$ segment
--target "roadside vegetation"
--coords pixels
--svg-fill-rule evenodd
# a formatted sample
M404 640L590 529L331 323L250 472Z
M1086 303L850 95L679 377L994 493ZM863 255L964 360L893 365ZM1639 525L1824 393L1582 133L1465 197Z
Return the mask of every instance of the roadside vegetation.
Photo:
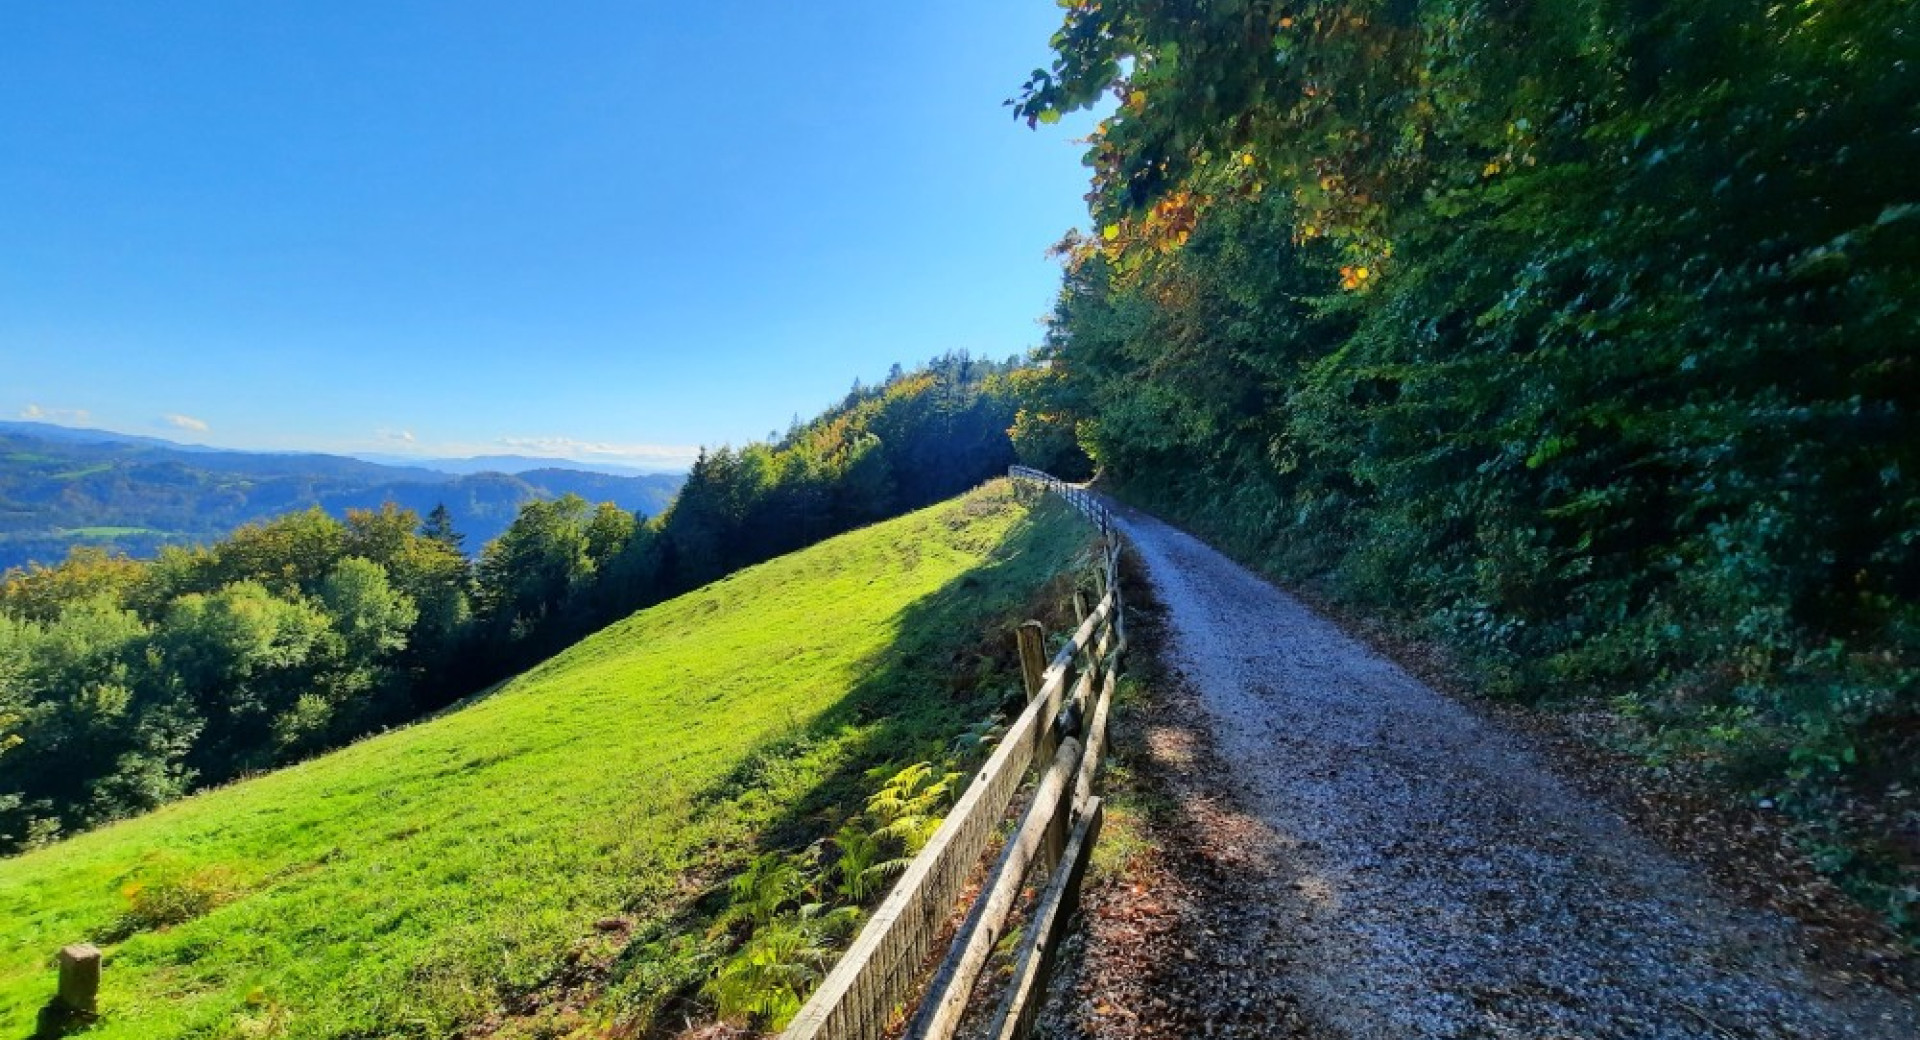
M1044 355L1052 367L1031 384L1015 434L1026 459L1061 472L1098 467L1109 484L1243 556L1446 641L1488 692L1528 700L1578 699L1610 705L1637 750L1658 768L1702 773L1793 819L1819 861L1909 935L1920 935L1920 377L1920 203L1911 172L1920 162L1920 37L1899 0L1803 4L1320 0L1183 5L1116 0L1067 7L1051 68L1036 70L1014 110L1035 125L1109 98L1115 107L1089 141L1095 233L1063 242L1066 278Z
M743 567L948 497L1004 471L1013 458L1009 438L1019 366L951 355L852 393L809 423L796 423L780 442L704 452L669 508L651 519L571 494L524 505L509 527L476 554L444 505L422 517L392 504L335 518L315 509L252 524L202 548L167 547L148 561L81 547L59 565L8 572L0 588L0 852L39 847L86 828L151 809L188 792L296 761L373 731L421 717L566 647L614 619Z
M1057 503L1021 504L1005 482L741 572L620 621L457 710L292 767L203 794L0 863L0 1027L23 1036L54 987L50 956L61 944L90 939L107 951L99 1038L549 1035L600 1022L641 1032L658 1016L705 1015L716 999L745 1017L781 1006L779 988L742 967L741 944L786 930L811 936L802 905L820 901L787 883L820 837L840 837L834 870L849 904L873 898L920 828L944 806L944 764L984 734L1004 701L1020 699L1011 630L1087 550L1084 527ZM788 957L795 970L819 970L820 961Z

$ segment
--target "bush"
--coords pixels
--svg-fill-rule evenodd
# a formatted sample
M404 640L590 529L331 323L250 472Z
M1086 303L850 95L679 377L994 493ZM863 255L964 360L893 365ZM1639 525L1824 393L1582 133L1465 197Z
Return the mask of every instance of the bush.
M137 933L167 928L199 918L238 897L243 891L234 874L224 867L208 866L192 869L164 869L145 878L128 882L121 890L128 907L118 916L102 939L108 942L117 942Z

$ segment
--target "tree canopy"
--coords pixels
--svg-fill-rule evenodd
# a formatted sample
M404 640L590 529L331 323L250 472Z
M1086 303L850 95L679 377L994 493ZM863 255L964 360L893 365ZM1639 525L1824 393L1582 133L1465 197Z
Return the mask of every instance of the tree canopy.
M1531 696L1578 691L1621 695L1678 754L1718 762L1815 821L1836 819L1835 798L1913 780L1920 757L1920 404L1920 202L1911 172L1920 156L1920 47L1911 5L1897 0L1763 5L1736 0L1437 0L1079 0L1067 4L1051 67L1035 71L1012 106L1034 125L1111 98L1088 149L1095 233L1062 242L1068 270L1045 352L1052 366L1024 401L1041 436L1068 430L1116 484L1198 524L1239 551L1417 620L1464 652L1490 688ZM1877 891L1902 915L1914 912L1898 883Z
M204 547L168 547L147 561L80 547L59 564L11 571L0 585L0 852L159 805L201 786L293 761L379 728L420 717L532 663L609 621L739 568L962 491L1003 470L1011 460L1015 362L989 363L954 354L852 394L781 441L705 451L669 511L646 521L613 504L571 495L530 503L470 562L448 509L436 507L425 520L391 503L337 518L313 508L245 526Z

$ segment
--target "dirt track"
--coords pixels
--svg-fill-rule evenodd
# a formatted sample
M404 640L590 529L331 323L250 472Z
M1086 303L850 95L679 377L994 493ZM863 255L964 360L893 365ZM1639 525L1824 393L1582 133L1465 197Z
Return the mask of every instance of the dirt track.
M1810 962L1792 921L1739 907L1607 810L1564 785L1523 741L1424 685L1279 590L1191 537L1138 513L1122 512L1122 525L1147 570L1164 614L1166 658L1177 675L1144 732L1144 770L1158 774L1177 832L1131 891L1091 895L1081 963L1063 982L1071 991L1052 1031L1104 1037L1211 1036L1598 1038L1920 1037L1920 1008L1906 998Z

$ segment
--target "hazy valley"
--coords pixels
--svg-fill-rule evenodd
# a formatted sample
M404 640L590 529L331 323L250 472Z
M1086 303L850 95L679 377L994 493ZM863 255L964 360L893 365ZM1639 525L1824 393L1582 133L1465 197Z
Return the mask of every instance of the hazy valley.
M241 525L316 506L339 518L349 509L376 509L388 501L423 516L444 504L471 552L505 531L523 504L572 494L649 516L663 510L683 481L683 475L593 472L564 461L507 456L475 460L435 460L424 465L397 465L324 454L239 452L201 448L156 439L33 423L0 422L0 571L34 562L55 564L76 544L146 556L163 546L208 543Z

